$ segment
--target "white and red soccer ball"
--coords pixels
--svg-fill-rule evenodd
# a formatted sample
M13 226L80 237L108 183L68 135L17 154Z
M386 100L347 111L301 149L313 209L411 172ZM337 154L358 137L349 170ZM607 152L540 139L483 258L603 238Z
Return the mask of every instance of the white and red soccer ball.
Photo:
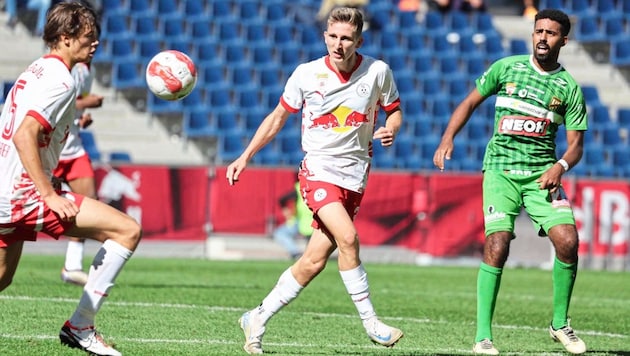
M175 50L166 50L156 54L149 62L146 69L146 82L151 92L161 99L173 101L181 99L187 96L194 89L197 79L197 71L194 63L191 58L182 52Z

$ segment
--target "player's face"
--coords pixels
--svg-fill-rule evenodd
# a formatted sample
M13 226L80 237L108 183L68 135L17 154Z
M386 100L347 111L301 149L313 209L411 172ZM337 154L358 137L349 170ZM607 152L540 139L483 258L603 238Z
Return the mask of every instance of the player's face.
M82 35L72 41L71 44L75 59L76 62L88 62L92 59L97 48L99 44L98 35L94 28L89 28L84 31Z
M561 47L565 45L567 41L567 37L562 35L561 30L561 24L550 19L540 19L535 24L535 28L532 37L532 42L536 61L540 64L543 69L548 69L556 66L557 61Z
M349 64L353 64L354 56L357 49L361 46L362 40L361 36L356 34L356 27L348 23L335 22L329 25L325 34L325 41L330 59L337 67L344 70L350 69L352 68L346 68Z

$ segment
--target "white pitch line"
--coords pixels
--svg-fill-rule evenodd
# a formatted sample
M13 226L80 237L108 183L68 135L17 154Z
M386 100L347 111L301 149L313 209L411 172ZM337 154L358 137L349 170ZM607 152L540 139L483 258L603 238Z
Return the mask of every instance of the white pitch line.
M114 306L119 307L134 307L157 308L180 309L198 309L213 312L242 312L247 310L242 308L213 306L207 306L190 304L168 303L136 302L112 301L107 302L108 307ZM4 295L0 294L0 300L17 301L47 302L64 303L78 303L78 299L66 298L57 298ZM424 318L400 317L382 317L383 320L393 320L427 324L452 324L452 322L440 320L432 320ZM629 335L596 331L580 330L579 334L583 335L607 337L627 339ZM356 315L332 313L298 312L302 315L309 315L327 318L355 318ZM544 328L519 325L505 325L497 324L492 327L505 329L539 331L546 331L547 327Z

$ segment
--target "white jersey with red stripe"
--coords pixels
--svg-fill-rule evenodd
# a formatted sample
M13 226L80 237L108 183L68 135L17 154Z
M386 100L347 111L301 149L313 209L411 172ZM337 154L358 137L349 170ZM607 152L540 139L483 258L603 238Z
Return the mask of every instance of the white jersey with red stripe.
M302 172L310 180L324 181L357 192L364 192L372 156L372 139L375 128L378 111L381 107L386 111L391 111L400 105L399 94L393 78L392 72L386 63L368 56L358 55L357 63L351 73L338 74L333 68L327 56L299 65L287 81L280 103L289 111L296 113L302 109L302 149L306 152L302 165Z
M60 160L63 161L75 159L82 156L86 153L79 135L80 128L79 121L84 111L76 109L76 117L72 126L65 145L61 153ZM71 73L74 79L77 90L77 98L82 98L90 94L93 80L93 74L88 64L84 63L77 63L72 69Z
M59 57L52 55L46 55L33 62L17 79L6 99L0 118L0 126L2 130L0 137L0 223L11 223L31 210L40 207L36 204L39 193L23 166L13 141L14 134L26 116L32 116L43 126L45 134L39 143L39 150L43 171L51 177L53 169L58 165L59 156L75 116L76 88L69 69Z

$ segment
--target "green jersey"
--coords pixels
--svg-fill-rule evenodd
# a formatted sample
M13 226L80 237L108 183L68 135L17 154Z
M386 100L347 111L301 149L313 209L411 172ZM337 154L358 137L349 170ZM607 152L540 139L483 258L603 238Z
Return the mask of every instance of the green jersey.
M476 80L476 87L483 97L488 97L496 93L494 133L487 146L483 164L483 170L503 170L536 171L543 170L557 161L555 140L559 125L564 124L567 130L587 130L586 107L581 89L570 74L561 66L556 70L549 72L542 71L535 66L531 55L518 55L504 58L493 63L483 75Z

